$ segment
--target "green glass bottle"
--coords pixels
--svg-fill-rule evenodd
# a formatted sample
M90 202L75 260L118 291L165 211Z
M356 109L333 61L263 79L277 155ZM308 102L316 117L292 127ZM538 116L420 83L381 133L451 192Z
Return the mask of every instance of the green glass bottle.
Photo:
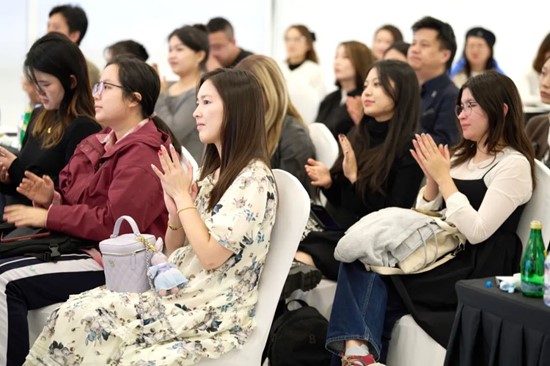
M542 236L542 222L535 220L530 223L530 235L521 263L521 288L523 295L530 297L542 297L544 292L543 290L544 280L544 271L545 249Z

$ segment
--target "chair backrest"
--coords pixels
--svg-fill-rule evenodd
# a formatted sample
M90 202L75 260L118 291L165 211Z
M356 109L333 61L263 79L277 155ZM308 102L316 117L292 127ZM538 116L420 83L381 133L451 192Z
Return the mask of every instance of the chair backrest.
M256 308L256 327L241 350L233 350L218 359L205 359L197 364L201 366L215 365L222 366L260 366L262 353L265 346L280 295L295 254L309 215L310 205L309 195L298 180L288 172L278 169L273 170L278 190L278 203L276 219L271 235L271 242L265 265L260 280L258 302Z
M526 246L529 237L530 229L530 222L533 220L538 220L542 222L542 226L543 240L545 240L545 245L550 239L550 169L540 161L536 160L535 170L536 186L531 198L524 209L516 232L521 240L524 247Z
M196 181L197 180L199 176L199 167L197 162L188 150L182 145L181 150L182 156L191 163L191 165L193 168L193 177ZM182 164L185 168L186 167L185 162L186 161L182 159Z
M308 125L310 136L315 147L316 160L322 163L330 169L338 157L339 150L338 143L326 125L319 122L315 122Z

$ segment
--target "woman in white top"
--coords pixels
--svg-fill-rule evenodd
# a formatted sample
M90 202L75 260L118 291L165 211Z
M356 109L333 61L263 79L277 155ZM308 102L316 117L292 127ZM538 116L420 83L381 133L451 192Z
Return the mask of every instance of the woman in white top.
M281 65L281 69L287 81L290 97L300 113L308 123L313 122L320 102L324 97L326 93L322 70L314 46L315 38L315 34L309 30L306 26L298 24L289 27L285 34L285 45L287 54L287 58Z
M467 240L466 246L450 261L428 272L412 275L383 277L373 272L368 272L360 261L341 264L327 337L327 348L337 354L345 352L343 365L369 365L380 359L384 360L388 341L395 321L408 311L425 331L440 344L446 347L457 304L455 284L458 280L512 274L518 271L522 245L516 231L522 210L531 197L534 184L534 153L524 131L521 100L517 89L511 79L495 71L489 71L466 81L459 93L456 108L463 138L452 154L447 146L437 146L430 135L417 135L413 143L415 149L410 151L426 175L426 184L419 193L416 207L438 211L445 205L447 221L454 223Z
M154 110L167 124L181 143L191 154L195 160L200 162L204 151L204 146L200 141L193 113L196 106L196 86L205 68L209 50L208 36L205 27L201 25L183 26L173 31L168 37L169 45L169 52L168 61L174 73L180 77L178 81L169 83L166 89L161 92Z

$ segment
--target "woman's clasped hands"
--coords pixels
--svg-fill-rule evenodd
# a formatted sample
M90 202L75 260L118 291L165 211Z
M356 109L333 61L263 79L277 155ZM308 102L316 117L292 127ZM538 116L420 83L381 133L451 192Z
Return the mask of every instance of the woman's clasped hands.
M426 177L426 181L432 181L438 184L441 184L443 180L450 177L450 153L447 145L437 144L429 134L416 134L412 142L414 147L410 152L421 168Z

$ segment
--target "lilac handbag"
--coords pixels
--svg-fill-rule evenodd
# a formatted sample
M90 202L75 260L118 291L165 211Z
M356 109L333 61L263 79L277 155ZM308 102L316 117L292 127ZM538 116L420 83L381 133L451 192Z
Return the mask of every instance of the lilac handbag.
M128 216L121 216L116 220L112 236L100 242L99 247L102 254L107 289L118 292L128 292L141 293L150 289L150 283L147 274L151 258L155 250L154 246L156 239L153 235L140 233L136 223L132 217ZM119 235L120 227L124 220L128 222L134 233Z

